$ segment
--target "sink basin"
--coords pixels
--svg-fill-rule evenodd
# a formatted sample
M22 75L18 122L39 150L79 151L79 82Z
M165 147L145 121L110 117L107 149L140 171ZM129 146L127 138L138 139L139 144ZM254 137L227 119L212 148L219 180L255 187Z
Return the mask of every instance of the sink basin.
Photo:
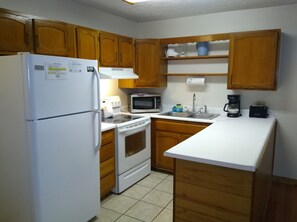
M188 112L170 112L172 111L160 114L161 115L169 116L180 117L188 117L194 113Z
M167 116L180 117L191 118L202 119L206 119L210 120L219 116L221 114L207 113L198 113L188 112L190 111L186 112L170 112L172 111L160 114L161 115Z
M221 114L206 113L207 114L203 113L194 113L190 116L188 116L192 118L203 119L208 119L210 120L219 116Z

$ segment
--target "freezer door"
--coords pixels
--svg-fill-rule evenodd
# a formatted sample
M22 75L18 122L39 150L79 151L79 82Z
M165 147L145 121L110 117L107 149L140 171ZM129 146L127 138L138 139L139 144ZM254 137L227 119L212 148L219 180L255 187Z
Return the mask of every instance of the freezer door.
M99 153L95 146L98 144L98 114L94 113L84 113L81 114L43 120L32 123L33 133L33 144L32 153L34 176L34 191L36 215L36 221L41 222L67 222L65 221L78 222L87 221L97 215L100 206L99 200L100 196L99 177Z
M27 101L27 119L38 119L88 111L99 108L98 104L99 102L97 92L98 82L95 74L90 67L97 67L97 60L87 60L72 58L59 57L39 55L32 55L28 54L23 56L23 72L25 93Z

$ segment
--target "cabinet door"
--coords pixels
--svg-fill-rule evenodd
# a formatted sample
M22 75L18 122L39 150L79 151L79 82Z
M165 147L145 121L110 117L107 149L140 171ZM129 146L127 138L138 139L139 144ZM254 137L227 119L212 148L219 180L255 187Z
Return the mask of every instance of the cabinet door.
M1 29L0 40L0 54L13 54L17 52L23 51L28 51L33 52L33 44L32 25L32 21L30 18L13 14L0 11L0 25Z
M35 40L35 52L39 54L44 54L60 56L70 56L75 57L75 45L74 40L75 32L70 25L66 23L49 21L41 20L34 20Z
M76 29L77 45L77 56L78 58L89 59L99 60L99 34L97 30L94 30L80 27Z
M151 39L148 39L144 40L136 40L135 45L135 71L137 75L138 73L139 79L135 80L135 83L136 87L154 87L158 86L158 79L159 71L157 67L157 59L159 59L158 54L158 49L157 40Z
M101 34L100 32L100 54L101 52L100 64L101 66L112 67L118 66L118 35L117 35L110 33L106 33L102 32Z
M167 132L157 131L156 134L156 167L161 168L167 170L173 171L174 163L172 158L164 156L164 152L174 146L181 142L181 135L178 133Z
M122 67L132 67L133 65L133 40L132 38L120 36L119 39L119 66Z
M232 34L230 38L230 55L228 79L228 89L253 89L274 90L276 87L276 74L278 54L279 30L271 30L267 31L263 31Z

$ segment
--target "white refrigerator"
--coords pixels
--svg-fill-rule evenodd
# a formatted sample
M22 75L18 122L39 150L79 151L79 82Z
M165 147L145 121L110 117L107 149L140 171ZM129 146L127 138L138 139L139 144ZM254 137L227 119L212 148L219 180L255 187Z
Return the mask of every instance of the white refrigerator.
M0 173L0 221L19 222L86 222L97 215L100 207L99 166L99 150L101 138L101 122L99 96L99 76L97 70L97 61L71 58L37 55L26 53L21 53L17 55L0 57Z

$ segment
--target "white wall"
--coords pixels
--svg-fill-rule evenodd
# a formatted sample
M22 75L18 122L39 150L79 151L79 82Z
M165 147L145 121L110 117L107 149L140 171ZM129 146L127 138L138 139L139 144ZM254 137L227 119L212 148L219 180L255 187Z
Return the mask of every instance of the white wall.
M11 10L42 17L54 20L62 21L74 24L92 28L107 31L132 37L135 36L136 30L135 25L136 23L122 18L88 6L83 5L79 3L68 0L0 0L0 8L10 9ZM127 101L126 93L122 90L117 88L117 80L104 80L101 84L101 92L102 96L115 95L120 95L123 101Z
M242 95L242 107L247 108L257 100L265 101L269 108L274 111L278 122L277 144L276 148L274 174L277 175L297 179L297 138L296 134L297 118L297 104L296 100L297 92L297 23L297 5L291 5L287 6L275 7L261 9L236 11L183 18L152 22L138 24L138 37L141 38L145 37L160 38L221 33L254 30L281 28L282 32L279 71L279 86L277 91L236 91ZM210 106L222 107L227 100L226 95L233 92L226 89L226 77L208 77L206 87L190 88L185 84L185 78L181 77L170 77L168 80L168 86L166 89L157 91L164 93L164 104L173 104L179 102L186 104L191 104L191 97L193 92L196 92L199 104L206 104Z

